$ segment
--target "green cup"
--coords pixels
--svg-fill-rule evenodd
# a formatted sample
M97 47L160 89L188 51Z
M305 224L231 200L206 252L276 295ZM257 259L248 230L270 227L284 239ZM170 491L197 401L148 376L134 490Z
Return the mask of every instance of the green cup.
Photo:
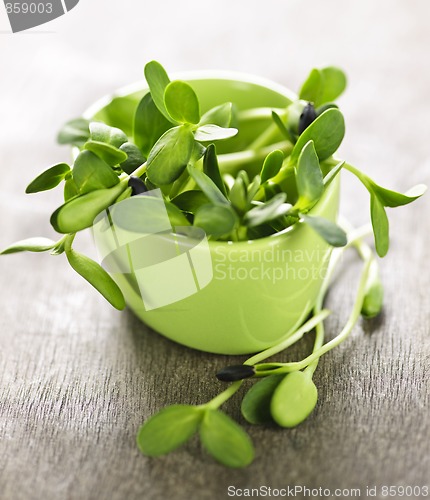
M204 351L223 354L244 354L262 350L282 341L292 330L303 322L313 307L325 275L332 248L307 225L297 224L270 237L245 242L218 242L180 234L176 236L183 250L181 271L176 271L172 260L158 261L161 283L158 291L161 297L176 297L174 302L149 308L134 277L125 271L109 269L124 294L128 306L142 321L161 334L183 345ZM234 102L240 110L258 107L283 108L295 97L291 91L269 81L241 74L212 72L206 73L175 75L189 83L198 95L203 111L228 101ZM84 114L86 118L100 119L109 124L121 127L129 134L132 114L141 97L148 91L144 84L121 89L117 94L98 101ZM338 176L330 185L323 196L310 213L335 221L338 213L340 180ZM100 236L95 239L99 250L106 255L105 243ZM189 281L191 285L182 291L183 299L174 294ZM246 134L255 134L255 129L242 131L242 140L246 141ZM187 262L191 265L187 271Z

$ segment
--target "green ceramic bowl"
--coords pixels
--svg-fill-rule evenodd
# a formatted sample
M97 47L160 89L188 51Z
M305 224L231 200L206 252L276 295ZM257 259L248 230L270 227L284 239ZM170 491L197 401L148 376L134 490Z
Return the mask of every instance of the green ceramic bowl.
M138 289L134 286L128 275L116 271L111 274L122 290L129 308L145 323L156 331L181 344L207 352L227 354L242 354L255 352L276 344L285 338L292 328L302 323L313 307L324 277L332 248L306 225L298 224L272 236L247 242L222 242L210 241L205 245L197 245L191 240L189 246L194 248L194 256L205 258L202 252L210 253L212 273L199 291L168 305L147 310ZM198 95L203 111L227 101L232 101L241 109L256 107L284 107L295 97L291 91L271 82L243 74L210 72L174 75L189 82ZM101 119L112 125L121 127L130 134L130 118L139 100L147 91L143 83L120 90L114 97L105 98L93 105L84 115L88 118ZM336 221L339 202L339 176L310 213ZM172 282L166 290L166 294L174 290L176 274L172 272ZM244 133L256 133L254 129Z

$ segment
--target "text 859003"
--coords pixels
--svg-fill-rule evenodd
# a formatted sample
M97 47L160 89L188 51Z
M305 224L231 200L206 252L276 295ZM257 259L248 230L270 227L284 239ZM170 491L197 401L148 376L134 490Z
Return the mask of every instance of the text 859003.
M34 14L38 13L41 14L45 13L49 14L53 12L53 3L41 3L43 2L38 3L34 2L28 3L20 3L15 2L15 3L5 3L6 9L7 14Z

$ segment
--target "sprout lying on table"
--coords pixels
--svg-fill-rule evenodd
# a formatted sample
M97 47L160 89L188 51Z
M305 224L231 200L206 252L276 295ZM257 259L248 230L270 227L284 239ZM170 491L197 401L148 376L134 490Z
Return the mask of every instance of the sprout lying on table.
M61 163L48 169L30 183L25 192L34 193L51 189L61 184L64 188L64 203L51 215L51 225L62 236L57 242L44 238L33 238L16 243L4 250L3 254L25 251L65 254L70 265L89 282L116 308L123 309L126 304L121 291L106 271L97 263L75 251L72 246L76 234L90 227L99 213L113 204L160 187L172 226L194 225L203 229L209 238L224 241L237 241L261 238L281 231L295 224L307 224L336 249L311 318L282 342L248 359L244 364L227 367L218 373L218 379L233 382L227 389L208 403L198 406L177 405L163 409L144 424L138 434L138 446L145 455L155 456L165 454L178 447L198 431L204 446L219 462L231 467L244 467L253 460L253 446L246 432L218 408L238 390L244 378L263 379L252 386L243 399L242 412L247 421L254 424L274 422L286 428L298 425L312 412L317 400L317 390L312 380L319 358L346 338L361 314L367 318L376 316L381 309L383 293L375 257L363 240L366 231L352 231L345 221L341 226L309 213L341 170L347 170L358 178L370 194L370 211L376 250L380 258L387 254L389 243L389 226L385 209L408 204L422 195L427 187L420 184L404 194L385 189L355 167L333 156L343 139L345 131L344 118L334 101L345 90L346 78L342 71L333 67L312 70L301 88L298 98L284 109L258 108L238 111L233 103L227 102L201 114L198 98L191 86L183 81L171 81L161 65L154 61L145 66L145 76L150 90L138 104L128 133L99 121L89 121L79 118L67 123L59 135L59 143L77 146L79 150L73 165ZM324 320L330 313L323 308L324 297L341 252L350 245L355 246L364 263L356 300L348 322L339 335L324 344ZM315 327L316 331L313 352L301 361L292 363L261 362L298 341ZM261 121L260 132L244 145L241 141L240 129L253 120ZM225 140L236 141L234 152L217 153L216 142Z

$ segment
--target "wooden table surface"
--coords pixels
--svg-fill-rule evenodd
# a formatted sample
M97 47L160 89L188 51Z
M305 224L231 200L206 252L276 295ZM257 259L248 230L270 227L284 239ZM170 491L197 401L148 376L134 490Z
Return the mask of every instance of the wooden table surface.
M360 322L344 345L323 357L316 373L320 401L309 420L292 430L246 426L256 446L256 461L246 470L228 470L209 459L196 439L174 453L157 460L140 456L134 441L140 423L167 403L203 403L223 387L213 376L219 367L245 359L205 354L177 345L147 328L129 312L116 312L68 268L64 257L22 254L0 258L0 500L108 499L121 500L174 498L178 500L227 498L227 487L292 487L360 488L364 499L366 486L429 484L429 445L430 231L430 195L409 207L390 211L392 244L389 256L380 263L387 297L383 315L375 321ZM219 2L169 1L150 6L126 0L118 4L84 0L69 14L31 33L9 35L0 32L0 247L32 235L54 236L47 217L60 200L58 192L31 197L23 194L28 181L49 164L68 159L69 151L55 144L55 133L64 121L79 114L95 99L122 85L142 78L143 63L156 57L171 71L206 68L231 69L259 74L295 88L313 65L336 64L346 69L350 79L349 90L340 102L347 121L347 133L341 154L386 185L403 190L418 182L430 183L429 132L430 128L428 51L430 47L428 0L343 2L339 0ZM352 251L345 259L343 271L329 295L327 305L334 313L327 323L329 337L337 333L349 315L360 265ZM362 188L346 172L343 177L342 211L357 225L368 221L368 198ZM305 355L311 344L311 337L277 359L297 359ZM243 423L237 397L224 407L231 416ZM80 248L92 252L90 238L82 238Z

